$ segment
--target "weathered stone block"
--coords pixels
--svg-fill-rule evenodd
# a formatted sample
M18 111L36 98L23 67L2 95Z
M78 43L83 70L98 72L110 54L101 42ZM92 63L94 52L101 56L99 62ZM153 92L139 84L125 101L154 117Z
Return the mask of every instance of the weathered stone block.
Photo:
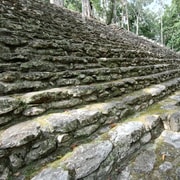
M145 126L147 131L151 130L157 126L161 121L161 120L159 115L150 115L146 117L145 118Z
M4 131L0 134L0 149L12 148L21 146L22 145L26 144L31 141L37 138L40 134L41 133L40 128L40 124L36 122L33 122L30 121L26 122L20 123L9 128Z
M59 167L60 168L48 168L44 170L39 174L30 180L48 180L46 179L53 180L70 180L71 178L68 171L63 169Z
M17 99L11 97L5 96L1 97L0 98L0 115L5 114L14 110L19 107L20 103L21 102Z
M69 158L62 161L61 165L64 166L70 170L74 170L76 174L76 179L82 178L88 175L97 169L98 169L99 165L106 159L108 155L111 151L113 146L111 142L109 141L99 141L101 142L96 142L79 146L75 150Z
M19 168L23 166L25 163L24 159L25 157L26 151L27 151L25 147L21 148L23 147L16 149L12 152L10 156L9 155L10 164L13 170L15 171Z
M32 146L29 153L27 153L25 160L26 163L28 163L38 159L48 154L49 153L53 152L56 148L56 138L54 137L55 138L45 140L43 141L38 142Z
M178 132L180 131L180 112L176 112L171 115L170 116L168 119L170 128L170 130Z
M99 126L100 125L93 124L95 125L90 125L81 129L76 131L74 135L74 137L87 136L91 135L94 131L96 131Z
M49 115L46 119L46 120L50 126L54 129L55 132L60 132L64 133L69 132L74 130L78 127L79 123L77 117L72 115L67 112L68 113L60 114L62 113L57 113Z
M36 107L28 107L30 108L26 108L23 112L23 115L26 116L36 116L42 114L46 111L44 108Z

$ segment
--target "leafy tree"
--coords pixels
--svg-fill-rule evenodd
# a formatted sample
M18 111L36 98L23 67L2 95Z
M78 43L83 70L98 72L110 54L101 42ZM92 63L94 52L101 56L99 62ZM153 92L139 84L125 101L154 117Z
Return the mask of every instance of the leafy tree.
M159 39L159 29L160 29L157 17L157 14L147 9L145 10L144 10L143 14L143 18L139 27L139 35L142 35L150 39L152 39L156 41L160 40Z
M92 0L92 4L94 9L94 15L96 18L97 19L107 24L115 23L117 20L117 2L120 0Z
M135 31L138 36L139 33L139 26L140 22L143 18L143 16L144 8L151 3L152 3L153 0L129 0L129 5L130 11L132 14L131 13L131 18L133 19L136 31Z
M166 9L166 10L163 17L164 25L164 30L165 44L171 48L177 51L180 51L180 1L178 0L173 0L171 6L167 8Z
M81 0L65 0L65 7L72 10L80 12L82 12L82 4Z

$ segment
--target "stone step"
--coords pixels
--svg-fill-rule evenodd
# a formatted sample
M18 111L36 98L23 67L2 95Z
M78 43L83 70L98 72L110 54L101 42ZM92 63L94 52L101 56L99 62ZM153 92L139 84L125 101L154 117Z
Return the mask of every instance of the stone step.
M161 56L166 57L168 51L171 56L177 56L176 54L169 50L165 50L165 48L150 42L142 38L141 39L137 36L131 33L127 33L125 30L116 28L109 27L101 23L86 19L86 21L83 20L80 14L69 11L65 11L60 8L54 10L55 7L52 7L46 4L46 5L41 4L40 6L36 3L39 8L35 10L29 6L24 13L23 6L21 7L15 3L10 6L15 7L15 8L10 8L4 1L2 10L3 14L2 18L3 24L2 28L5 28L18 31L21 38L25 35L20 33L24 30L27 35L29 31L30 33L28 38L35 39L35 38L44 39L55 39L59 38L59 36L65 38L81 40L82 41L87 39L90 42L94 40L96 44L100 39L102 46L104 41L105 42L109 41L109 44L113 44L113 41L117 45L123 42L123 46L128 45L137 49L147 50L151 52L154 51L155 56ZM45 11L47 11L52 15L47 15ZM33 28L28 26L33 23ZM41 18L40 14L44 14ZM84 35L80 36L84 31ZM55 37L51 37L52 34ZM63 34L58 36L60 33ZM47 18L42 18L45 16ZM16 8L18 11L15 11ZM11 12L11 15L8 13ZM58 30L61 29L61 31Z
M158 103L153 105L146 110L129 118L121 123L111 124L109 127L93 136L90 142L84 140L82 144L74 144L70 152L62 156L58 153L54 161L49 164L43 161L33 166L33 173L27 177L33 180L40 180L45 178L52 179L70 179L68 178L77 179L114 179L121 180L128 179L128 177L146 177L148 179L156 176L157 170L161 177L165 177L170 176L175 178L179 177L178 164L180 161L179 157L180 139L180 125L179 121L180 113L180 91L177 91L176 93L163 100ZM77 132L84 138L85 134L89 136L88 127L82 131ZM27 170L25 167L19 174L20 178ZM171 172L167 171L166 166ZM98 108L94 107L95 111Z
M82 44L74 42L63 41L61 42L65 44L58 44L57 40L53 42L53 41L44 42L44 44L40 41L34 39L34 43L27 45L23 45L23 47L18 47L17 43L12 40L14 39L9 39L9 40L11 44L7 44L7 40L3 40L6 41L6 48L13 46L15 46L15 50L14 48L15 53L2 53L0 57L1 58L5 61L14 61L12 60L19 61L27 61L27 58L22 56L19 51L24 51L24 49L28 49L28 53L35 54L35 55L60 56L66 56L64 55L73 56L83 56L83 55L87 56L91 56L99 58L100 57L109 57L113 58L114 57L129 58L133 58L137 57L140 58L151 57L155 57L155 56L152 52L139 50L128 48L124 48L115 46L114 49L112 46L108 48L107 46L103 47L104 46L93 43L92 42L88 44ZM22 53L25 55L26 51ZM96 38L94 41L98 41ZM15 43L11 45L13 41ZM16 41L18 41L17 38Z
M127 41L123 42L125 43L119 42L118 41L115 45L115 42L111 40L109 44L104 45L104 42L102 42L102 38L99 38L99 39L97 42L97 37L100 35L101 31L98 32L93 29L92 31L96 32L94 33L92 33L88 36L87 37L87 32L89 35L89 31L86 31L86 28L83 32L84 32L84 36L83 37L83 33L81 33L82 38L84 38L92 45L97 44L97 43L99 40L101 44L102 49L103 47L103 46L107 48L110 43L112 48L114 43L114 46L115 47L111 49L115 49L118 47L118 49L128 49L125 47L130 47L130 45L133 45L128 42L125 42L128 41L124 38L122 39ZM66 39L67 37L70 39L72 38L72 34L71 32L69 33L68 34L67 29L69 29L70 24L68 23L67 27L63 29L64 25L63 27L61 26L61 31L64 36L66 35ZM49 31L47 31L47 27L44 27L44 29L40 29L44 32L42 33L38 33L40 34L35 36L39 38L38 39L47 39L47 36L46 38L44 37L44 33L50 34L49 33ZM82 47L83 46L79 44L77 49L75 45L74 47L71 43L71 48L72 52L74 49L75 51L81 49ZM24 29L25 33L24 32L23 36L21 32L20 37L24 37L25 34L27 37L27 31L28 30ZM48 42L46 45L46 42L45 42L43 47L47 48L47 47L51 48L51 45L50 47ZM58 37L56 36L54 37L48 37L51 39L57 39ZM142 53L147 55L150 53L145 53L144 48ZM137 46L136 44L136 50L140 48L142 46ZM9 21L8 25L9 24L14 23L14 21ZM50 31L52 35L53 34L53 30L52 27ZM57 46L53 47L55 46L53 44L52 49L57 48ZM36 29L40 30L39 27L39 25L37 25ZM27 26L27 21L25 21L25 25L23 26ZM80 31L82 32L82 29L80 27L79 30ZM20 24L19 25L22 29L22 24ZM77 41L75 38L74 42L76 43ZM66 49L67 49L67 46L63 47ZM76 27L75 30L73 27L74 31L76 31ZM66 33L67 34L63 34L65 31ZM62 18L61 20L61 24L62 24ZM107 43L107 38L105 42ZM60 52L62 51L59 48ZM31 38L33 37L31 34ZM116 52L118 50L115 50L115 51ZM22 18L22 19L26 20L23 18ZM6 28L8 27L6 26L5 26ZM29 29L28 26L27 28ZM78 29L77 32L78 34ZM72 41L73 43L73 38ZM119 45L122 44L121 46ZM69 47L68 50L70 49ZM17 34L16 32L15 34ZM93 36L91 35L93 34ZM41 34L41 38L40 36ZM88 37L88 39L86 38ZM12 42L11 40L10 42ZM37 47L36 45L35 47ZM63 55L62 53L61 55ZM90 37L92 38L89 38ZM43 52L44 54L44 51Z
M137 66L156 65L154 64L176 64L178 67L180 63L180 59L166 59L150 58L120 58L116 57L118 58L99 58L99 60L100 64L106 67L118 67L116 66L120 67Z
M82 32L81 35L81 39L85 40L86 44L83 45L82 43L76 43L76 39L67 40L67 41L63 41L59 44L60 43L54 43L53 44L52 39L56 39L59 37L49 37L51 41L46 41L44 37L44 33L49 33L54 34L52 33L53 29L50 30L50 32L45 28L44 29L39 27L39 25L37 25L38 33L36 38L39 39L44 39L45 42L39 41L38 43L35 39L33 43L28 45L29 49L30 48L32 47L36 49L36 54L38 51L37 49L45 49L44 51L39 51L40 55L41 53L46 54L53 52L51 51L46 50L49 49L57 49L57 51L52 53L60 53L59 55L61 54L62 50L67 50L67 52L81 51L84 50L88 53L95 50L95 49L101 53L105 51L106 53L112 49L112 53L115 52L115 53L119 52L123 49L130 52L127 53L136 53L136 56L143 54L147 55L146 56L146 57L151 53L143 51L138 51L139 47L135 49L129 50L132 46L129 44L120 42L116 43L114 41L110 41L108 44L107 41L102 42L102 38L98 35L100 34L92 33L91 32L89 36L87 36L87 32L89 35L89 31L84 31L84 37ZM17 40L21 37L32 38L32 34L30 37L27 37L27 30L23 29L23 28L27 26L28 25L24 24L21 23L16 26L18 26L25 31L23 35L21 29L21 35L19 35L20 37L16 37L17 33L15 32L16 33L10 32L13 34L15 34L13 38L11 37L4 37L4 42L2 37L2 42L8 45L12 45L12 43L13 42L17 44L13 44L18 46L18 45L23 46L28 44L27 38L25 41L27 43L20 43L21 41ZM63 30L63 26L60 33L67 33L67 28ZM68 38L70 39L72 32L70 31L68 35ZM10 24L14 23L14 18L13 21L9 20L8 24ZM121 54L122 56L122 53L126 53L123 50ZM76 35L75 32L72 34ZM10 28L8 27L3 27L6 28ZM67 44L68 41L70 44ZM68 26L70 26L69 23ZM39 32L42 31L42 33ZM11 42L10 43L10 44L7 43ZM111 46L108 45L111 44ZM98 45L97 46L97 47L94 46ZM3 25L5 24L4 22ZM60 49L57 48L62 48Z
M87 84L99 82L105 82L124 78L147 75L165 71L177 68L177 65L165 64L155 64L157 65L136 66L120 67L108 68L110 67L102 68L98 68L79 70L73 70L69 71L68 68L65 71L57 72L55 70L49 71L51 70L45 71L47 72L35 71L31 69L30 73L27 69L27 72L15 71L4 71L4 72L0 74L0 81L5 83L7 82L12 83L20 81L42 81L46 80L51 82L53 79L53 81L58 80L58 86L73 85Z
M175 132L167 130L166 130L161 133L160 137L158 137L154 143L150 143L145 146L133 156L135 157L124 165L126 166L122 168L117 169L121 173L114 172L112 176L111 174L112 179L122 180L127 179L129 178L127 177L132 177L135 179L140 179L138 178L147 179L156 179L157 177L160 179L166 179L164 178L173 179L180 179L179 162L180 164L180 150L179 152L180 144L180 132Z
M83 54L83 57L77 56L58 56L54 54L52 55L54 56L42 55L35 55L36 53L31 54L27 48L21 48L23 49L18 49L17 48L16 53L8 53L10 52L1 53L0 64L1 62L0 72L10 71L11 70L15 70L24 72L29 71L30 68L32 72L33 71L51 71L56 72L69 69L72 70L78 70L90 68L94 68L95 66L99 68L104 67L117 67L138 66L150 65L161 64L179 64L180 60L176 59L168 59L146 58L137 57L133 58L124 58L120 57L112 58L99 58L84 56ZM54 64L56 64L55 68ZM33 62L36 61L36 63Z
M32 53L37 52L35 53L39 52L41 54L50 54L54 55L55 54L59 55L63 55L63 51L72 52L68 55L72 54L70 55L77 53L74 51L83 51L85 50L87 54L91 55L95 54L96 58L97 57L101 56L99 54L105 53L104 55L108 57L111 56L123 55L125 57L127 56L126 53L131 56L131 52L132 53L132 57L137 56L141 56L146 57L150 55L154 55L150 52L148 51L146 52L143 48L143 51L137 50L141 47L139 46L134 49L130 50L130 47L132 47L132 43L127 45L127 43L123 43L120 47L120 42L117 43L113 46L113 42L107 44L102 43L102 38L98 39L99 35L99 33L94 35L94 37L93 37L88 40L86 40L88 36L87 37L87 32L86 32L84 37L81 38L84 39L88 42L89 42L87 46L83 46L83 44L81 43L76 43L76 41L72 39L70 43L71 43L70 46L66 43L71 40L63 41L61 41L65 43L63 44L53 43L53 41L44 42L45 43L44 44L40 41L41 42L34 41L34 44L29 44L28 47L31 48L31 47L36 48L36 51L32 51ZM44 36L44 31L46 31L46 27L45 29L42 29L43 33L40 33L42 37L40 37L37 35L35 35L39 37L35 37L38 39L44 39L44 41L48 37L43 37ZM18 42L19 44L18 36L16 39L14 36L15 41L10 38L9 42L12 43L12 41L14 42ZM3 43L6 43L8 46L8 38L10 37L5 37ZM18 35L21 37L27 36L27 31L25 31L24 34ZM51 41L52 39L56 39L59 37L55 36L57 37L50 37ZM68 33L68 38L70 38L72 33L71 31L69 35ZM37 28L39 32L40 30L39 25L37 25ZM31 33L27 38L32 38L32 37ZM67 32L67 30L63 32L63 26L62 28L62 33ZM26 43L22 44L23 45L27 45L27 41L26 39ZM52 49L57 49L57 51L52 51ZM53 29L51 28L50 32L52 33ZM95 46L96 45L100 48L96 48ZM109 51L113 51L109 53L106 52ZM18 46L18 44L16 43L17 44L12 44ZM112 44L110 47L109 48L109 44ZM98 53L93 50L99 51ZM11 25L11 22L7 23ZM18 25L22 28L22 25ZM122 51L123 48L126 51ZM37 48L42 50L37 50ZM8 27L3 27L6 28L10 28ZM98 45L97 41L98 42L100 43ZM49 48L49 50L46 49ZM47 34L49 33L48 31ZM72 53L73 52L74 52L76 53ZM106 42L107 43L107 39Z
M74 87L69 86L66 90L66 87L62 88L62 91L70 91L72 92L75 91L80 91L77 89L82 89L82 91L88 91L84 89L91 89L92 92L87 94L83 94L86 96L90 94L95 91L99 93L98 97L110 97L110 96L111 95L107 94L110 90L112 94L111 97L121 95L123 93L116 88L121 87L124 94L125 90L127 92L131 91L132 87L136 90L142 88L151 84L153 84L167 80L179 76L179 69L177 68L176 70L172 70L166 71L163 72L150 75L128 78L123 79L104 83L97 83L91 84L90 88L89 85L81 85ZM38 80L31 82L33 81L24 80L23 82L19 81L20 82L10 83L0 82L0 95L6 95L14 93L29 92L35 91L43 89L46 89L50 87L55 87L60 86L61 88L63 81L61 80L55 79L55 80L47 82L48 81L42 81ZM73 79L72 82L69 82L65 84L72 85L73 83L73 85L77 83L77 79ZM107 91L106 95L102 95L103 91L104 92ZM68 93L68 97L73 95ZM111 89L114 85L114 90L109 89ZM76 97L78 96L74 95L72 96ZM89 83L91 83L89 78ZM73 88L75 90L70 90ZM114 94L115 92L117 93L119 94ZM118 93L117 91L117 90L120 92ZM90 101L92 100L88 100L86 101Z
M91 140L95 138L92 134L98 130L100 134L105 132L107 128L123 119L124 118L134 113L142 110L146 108L150 105L166 96L174 91L179 88L180 83L180 79L176 79L160 84L151 86L142 90L136 91L128 95L113 99L109 101L101 103L96 103L82 107L78 109L74 109L65 111L60 113L49 113L48 115L40 116L31 120L14 125L6 129L0 131L0 155L2 167L7 168L4 166L12 167L11 171L15 171L20 168L38 159L46 157L51 152L57 152L62 155L71 149L71 145L85 141ZM9 99L10 102L14 100ZM7 107L7 111L9 110Z
M127 78L120 80L113 81L104 83L85 85L77 86L73 86L49 89L41 91L35 91L30 93L16 94L8 96L1 96L0 99L1 103L0 122L0 130L5 124L17 123L12 120L17 119L20 121L18 122L23 121L32 117L48 113L52 111L63 111L68 109L77 108L82 105L84 105L95 102L102 102L106 100L110 99L114 97L118 97L143 88L147 87L152 84L156 84L162 82L175 78L174 80L178 82L179 80L179 70L172 70L174 71L169 71L151 75L131 78ZM39 85L39 81L35 81L37 85L30 82L29 84L32 88L34 84L36 89ZM24 82L19 84L17 82L14 87L21 88ZM6 88L10 88L7 85ZM7 84L6 82L2 85Z

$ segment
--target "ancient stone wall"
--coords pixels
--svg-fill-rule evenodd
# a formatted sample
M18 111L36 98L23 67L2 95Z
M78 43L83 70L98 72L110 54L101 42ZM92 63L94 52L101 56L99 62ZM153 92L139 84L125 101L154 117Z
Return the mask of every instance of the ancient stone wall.
M17 178L29 178L35 176L34 171L40 172L41 167L55 160L55 163L34 178L39 179L45 176L51 178L54 173L65 179L92 178L107 178L112 177L117 178L121 176L120 172L124 166L128 164L133 154L151 141L157 138L164 129L179 131L177 120L179 115L174 112L179 110L179 94L177 93L177 102L165 117L166 110L157 109L155 113L151 113L146 117L135 119L130 122L126 118L151 106L179 89L180 85L179 55L168 49L148 41L122 29L105 25L90 19L83 20L80 14L51 5L29 0L5 1L0 0L0 81L0 179ZM33 173L28 171L32 166ZM72 153L66 155L67 151Z

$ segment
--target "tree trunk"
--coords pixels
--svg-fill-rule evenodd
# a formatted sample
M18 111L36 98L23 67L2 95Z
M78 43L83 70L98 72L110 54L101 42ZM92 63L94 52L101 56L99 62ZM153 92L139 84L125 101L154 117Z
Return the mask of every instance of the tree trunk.
M56 6L64 7L64 0L50 0L50 3L53 4L58 5Z
M139 35L139 15L137 13L136 20L136 35Z
M111 1L107 0L109 1L105 0L107 1L106 6L107 6L106 10L107 8L106 13L106 24L108 25L115 22L115 17L113 16L117 13L114 11L116 11L115 7L116 8L115 2L117 1L115 0L109 0Z
M129 32L129 17L127 5L127 1L125 6L126 12L126 19L127 29Z
M128 10L127 3L129 3L125 0L123 0L122 2L121 0L122 6L122 13L121 26L122 28L127 27L128 32L129 30L129 19Z
M112 23L116 24L117 22L117 17L116 4L116 0L113 0L112 3L113 3L112 6L113 12Z
M82 0L82 16L83 18L88 17L88 19L91 15L91 8L90 1L88 0Z
M161 44L165 43L162 41L164 41L163 36L163 23L162 14L160 19L161 29Z

